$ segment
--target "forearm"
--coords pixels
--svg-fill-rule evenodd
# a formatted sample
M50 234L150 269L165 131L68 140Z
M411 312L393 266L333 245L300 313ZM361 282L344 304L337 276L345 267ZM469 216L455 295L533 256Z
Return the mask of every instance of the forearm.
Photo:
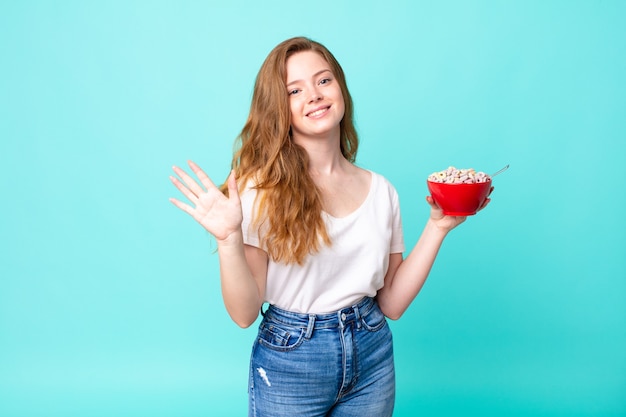
M378 301L382 310L388 318L397 319L403 314L422 288L430 272L443 241L448 232L437 227L431 219L426 225L416 245L410 253L385 280L385 286L378 292Z
M243 238L239 232L238 234L227 241L218 242L218 250L220 265L220 273L222 294L225 306L229 314L235 323L242 327L249 327L256 319L263 301L262 291L257 281L254 277L245 255Z

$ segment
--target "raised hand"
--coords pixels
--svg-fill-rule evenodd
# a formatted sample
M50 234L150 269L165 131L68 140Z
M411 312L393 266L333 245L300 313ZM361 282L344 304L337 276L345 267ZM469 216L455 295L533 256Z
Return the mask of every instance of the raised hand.
M190 215L219 241L225 241L231 236L241 231L241 224L243 219L240 198L233 170L228 178L228 185L229 197L225 196L215 185L204 171L193 162L189 161L189 166L198 179L199 183L179 167L174 166L173 170L179 178L169 176L172 182L189 201L190 205L173 198L169 200L177 207Z

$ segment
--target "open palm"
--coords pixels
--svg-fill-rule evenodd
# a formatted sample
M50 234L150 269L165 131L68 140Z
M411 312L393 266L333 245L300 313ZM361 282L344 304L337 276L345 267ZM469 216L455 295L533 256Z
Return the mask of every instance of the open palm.
M229 196L227 197L219 190L204 171L193 162L189 160L189 166L200 182L199 183L179 167L174 166L173 170L180 177L169 176L172 182L189 201L191 205L171 197L170 201L177 207L190 215L218 240L226 240L230 236L241 230L242 216L241 204L236 182L233 171L229 176L228 181Z

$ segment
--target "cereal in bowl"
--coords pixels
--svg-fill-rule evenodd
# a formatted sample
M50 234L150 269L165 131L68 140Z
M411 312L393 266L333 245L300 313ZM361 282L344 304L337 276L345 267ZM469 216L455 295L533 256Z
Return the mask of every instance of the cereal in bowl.
M482 183L490 181L491 177L487 174L483 172L476 172L473 168L463 169L458 169L453 166L451 166L445 170L433 173L428 177L428 181L440 183L457 184L465 184Z

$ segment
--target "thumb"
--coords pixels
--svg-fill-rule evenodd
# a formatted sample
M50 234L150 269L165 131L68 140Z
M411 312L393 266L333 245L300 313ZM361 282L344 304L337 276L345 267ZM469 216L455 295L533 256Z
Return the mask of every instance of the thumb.
M429 195L425 198L427 202L431 207L431 208L435 209L439 209L439 207L432 197L432 196Z
M227 181L229 196L229 198L239 200L239 193L237 183L235 176L235 171L231 169L231 172L229 176Z

